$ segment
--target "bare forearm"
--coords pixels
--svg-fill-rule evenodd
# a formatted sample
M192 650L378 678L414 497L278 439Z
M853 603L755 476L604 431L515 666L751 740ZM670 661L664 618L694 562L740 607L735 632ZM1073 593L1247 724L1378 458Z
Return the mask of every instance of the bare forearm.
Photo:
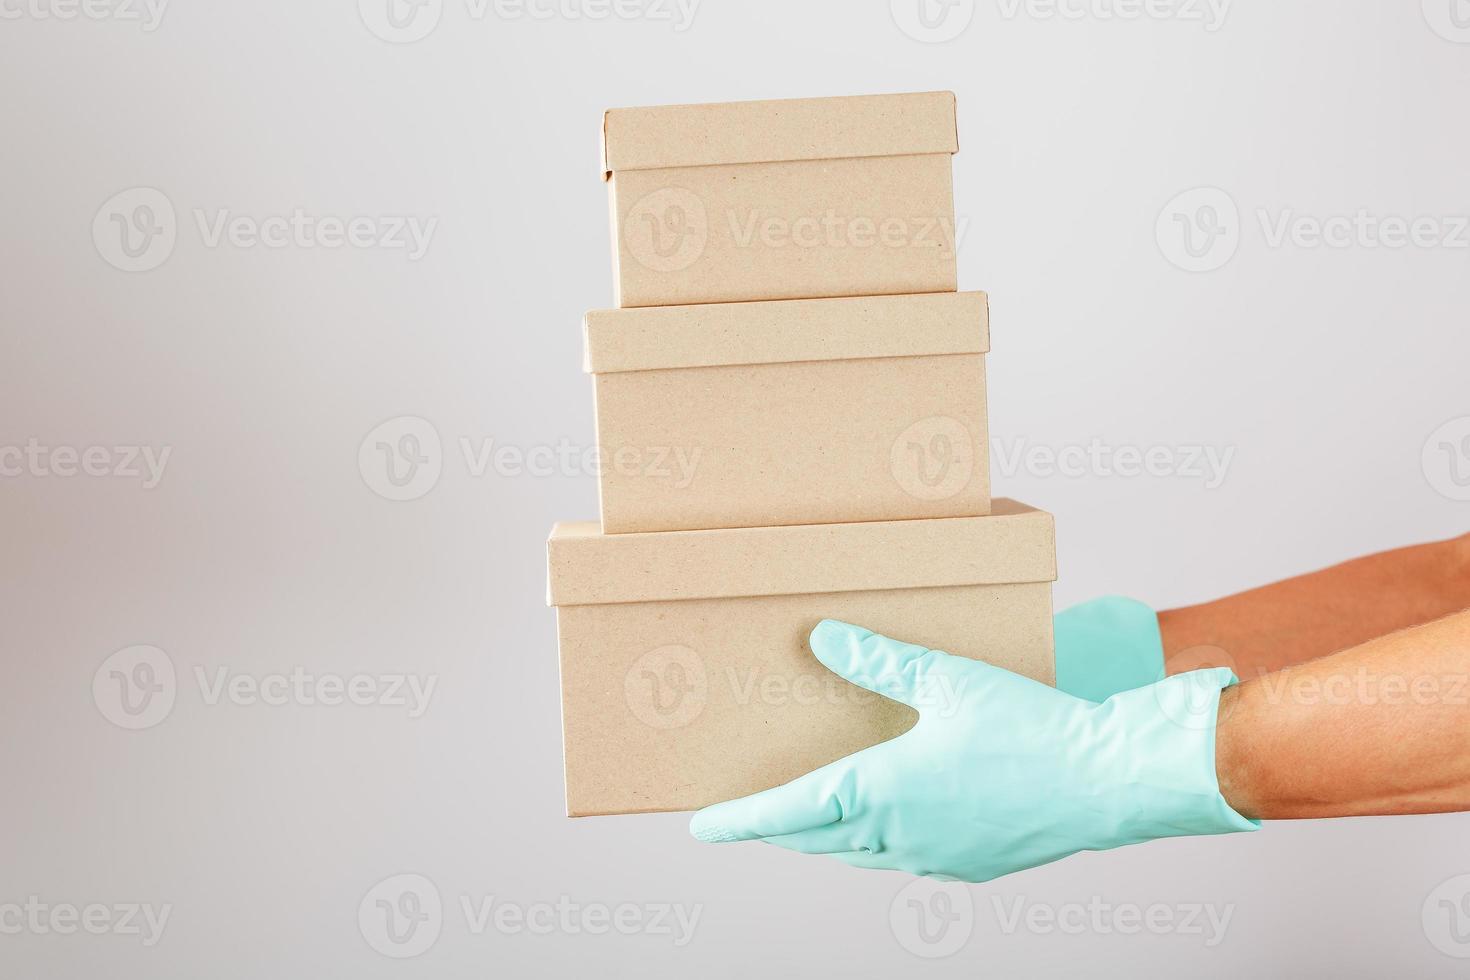
M1244 683L1226 692L1221 701L1216 760L1222 795L1241 813L1261 820L1443 812L1470 810L1470 614L1469 610L1424 626L1376 639L1348 651Z
M1469 537L1377 554L1206 604L1159 613L1159 620L1170 674L1209 665L1232 666L1242 678L1250 679L1358 646L1374 639L1470 608L1470 541Z

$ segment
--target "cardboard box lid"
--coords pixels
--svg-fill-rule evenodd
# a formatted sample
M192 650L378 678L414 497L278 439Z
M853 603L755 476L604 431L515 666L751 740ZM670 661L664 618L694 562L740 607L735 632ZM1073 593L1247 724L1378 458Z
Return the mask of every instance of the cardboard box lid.
M996 499L989 517L604 535L596 522L556 525L548 542L549 605L567 606L785 595L800 595L933 587L1052 582L1056 577L1054 520L1049 514L1011 500Z
M615 109L605 112L602 149L604 179L616 171L787 161L948 153L958 152L955 97L952 92L923 93Z
M989 349L988 298L984 292L967 292L622 309L589 312L585 317L585 371L596 374L663 369L894 357L986 353Z

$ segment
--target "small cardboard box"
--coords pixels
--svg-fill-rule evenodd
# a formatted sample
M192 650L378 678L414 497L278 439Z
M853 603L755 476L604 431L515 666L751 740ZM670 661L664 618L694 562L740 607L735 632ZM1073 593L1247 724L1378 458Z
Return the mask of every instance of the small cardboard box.
M634 307L956 290L957 231L953 204L952 155L958 150L954 94L930 93L608 110L604 118L603 172L610 185L618 307Z
M978 516L989 513L990 497L984 361L989 342L986 295L977 292L734 304L593 312L586 317L587 364L595 383L603 531L617 533Z
M907 730L917 717L912 709L859 688L827 671L807 649L808 634L824 617L848 621L889 636L995 664L1049 684L1054 678L1050 583L1057 577L1052 516L1009 500L997 500L994 517L653 534L602 535L594 523L559 525L549 538L549 600L558 613L568 816L685 810L769 788Z

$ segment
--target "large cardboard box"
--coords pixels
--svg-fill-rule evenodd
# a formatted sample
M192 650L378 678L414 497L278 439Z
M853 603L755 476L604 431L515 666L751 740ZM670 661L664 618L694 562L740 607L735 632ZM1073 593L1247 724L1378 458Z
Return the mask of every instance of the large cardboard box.
M603 531L615 533L976 516L989 513L990 495L984 362L989 340L986 295L976 292L717 305L594 312L586 316L587 369L595 378Z
M958 234L954 213L951 158L958 148L953 93L936 93L621 109L605 113L603 146L604 174L610 183L618 307L634 307L955 290Z
M914 710L861 689L826 670L806 647L809 633L824 617L848 621L893 637L989 662L1050 684L1054 676L1050 584L1055 578L1054 526L1050 515L1007 500L997 500L994 517L651 534L603 535L592 523L557 526L549 542L549 599L558 612L568 815L575 816L691 809L769 788L909 729L916 718Z

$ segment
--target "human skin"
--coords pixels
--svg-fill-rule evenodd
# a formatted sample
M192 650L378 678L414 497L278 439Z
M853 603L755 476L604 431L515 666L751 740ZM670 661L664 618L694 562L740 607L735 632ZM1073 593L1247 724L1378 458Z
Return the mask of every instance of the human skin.
M1161 612L1159 618L1168 673L1179 673L1209 666L1227 666L1247 680L1360 646L1373 639L1437 620L1470 607L1470 534L1455 539L1378 554L1201 605Z
M1257 819L1293 819L1470 811L1470 613L1469 609L1435 622L1376 638L1346 651L1239 684L1222 694L1216 740L1216 770L1222 796L1242 815Z

